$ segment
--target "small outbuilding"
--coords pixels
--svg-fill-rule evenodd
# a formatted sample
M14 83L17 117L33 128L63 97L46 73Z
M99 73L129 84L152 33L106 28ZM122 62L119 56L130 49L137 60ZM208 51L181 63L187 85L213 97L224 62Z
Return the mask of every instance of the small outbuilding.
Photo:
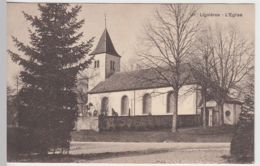
M229 98L229 99L225 101L223 109L224 111L224 124L230 125L234 125L238 123L240 113L241 113L242 102L239 101L234 99ZM206 103L207 110L206 108L206 125L209 126L216 126L218 123L219 119L219 115L217 107L217 102L213 100L211 100Z

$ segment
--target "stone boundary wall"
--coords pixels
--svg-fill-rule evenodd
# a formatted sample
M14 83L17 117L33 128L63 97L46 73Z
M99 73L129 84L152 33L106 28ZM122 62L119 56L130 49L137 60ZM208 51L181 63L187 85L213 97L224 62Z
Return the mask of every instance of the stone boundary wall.
M111 131L128 130L139 131L154 130L169 129L171 128L172 120L172 115L148 115L146 116L99 116L98 124L99 128L99 131ZM178 118L177 126L180 128L185 127L196 127L202 125L201 119L201 115L179 115Z
M74 129L78 131L81 130L90 130L99 131L98 126L98 117L90 117L82 116L77 118L77 123L76 121L75 127Z

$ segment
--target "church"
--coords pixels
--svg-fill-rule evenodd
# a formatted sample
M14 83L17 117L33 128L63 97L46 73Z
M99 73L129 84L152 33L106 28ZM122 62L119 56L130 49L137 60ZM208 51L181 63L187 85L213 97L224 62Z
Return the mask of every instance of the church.
M157 75L155 71L151 69L142 69L133 71L123 72L120 71L120 65L121 57L116 50L106 27L98 42L97 46L91 54L95 57L93 62L88 70L89 81L88 92L88 103L92 115L119 116L137 116L172 115L174 110L173 105L173 97L172 88L163 81L151 81L156 79ZM179 94L178 109L178 115L201 115L202 100L199 85L194 80L190 79L180 90ZM234 100L226 102L224 106L224 123L229 124L236 124L238 120L241 107L241 103ZM207 125L212 126L216 123L219 117L218 116L216 108L216 102L210 100L207 104L208 109L206 113L207 121ZM189 72L184 70L183 72Z

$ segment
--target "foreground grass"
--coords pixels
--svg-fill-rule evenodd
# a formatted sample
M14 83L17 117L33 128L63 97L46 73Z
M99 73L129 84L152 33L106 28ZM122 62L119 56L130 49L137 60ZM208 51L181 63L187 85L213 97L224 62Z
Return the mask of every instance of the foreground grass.
M72 131L72 141L93 142L230 142L232 138L234 131L234 126L222 126L220 127L212 127L204 129L205 128L193 128L179 129L177 133L173 133L169 130L155 131L121 131L105 132L83 131Z
M169 130L157 131L129 131L107 132L81 131L72 131L72 141L82 141L105 142L230 142L232 138L234 131L234 126L223 126L221 127L213 127L204 129L202 128L193 128L179 129L177 133L173 133ZM169 149L151 149L147 150L134 151L114 152L97 153L85 154L79 154L49 155L45 156L33 155L24 155L8 156L8 162L48 162L52 163L77 162L91 162L91 160L110 158L126 156L135 156L160 153L165 153L170 152Z

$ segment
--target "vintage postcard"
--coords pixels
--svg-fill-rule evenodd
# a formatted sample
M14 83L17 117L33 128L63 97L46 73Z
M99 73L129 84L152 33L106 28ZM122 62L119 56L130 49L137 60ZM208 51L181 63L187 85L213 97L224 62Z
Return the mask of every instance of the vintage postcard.
M118 163L147 164L151 163L178 164L229 164L254 163L254 126L255 26L255 4L195 3L155 3L136 4L127 3L28 3L14 2L7 4L7 135L7 162L12 163Z

